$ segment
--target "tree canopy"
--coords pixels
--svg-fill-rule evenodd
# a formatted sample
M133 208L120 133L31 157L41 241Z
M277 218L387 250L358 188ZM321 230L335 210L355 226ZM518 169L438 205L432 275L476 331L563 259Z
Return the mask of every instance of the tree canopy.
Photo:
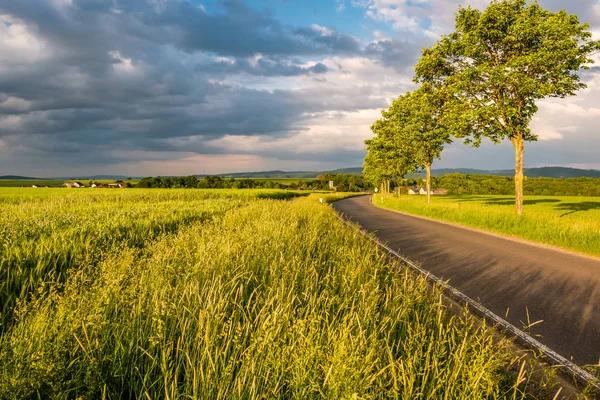
M577 16L568 14L564 11L552 12L544 9L537 3L524 0L493 1L483 12L472 8L460 8L456 18L456 31L444 37L432 47L424 50L416 68L415 82L431 84L444 95L447 100L444 109L445 124L455 137L465 138L466 142L478 147L485 136L495 143L509 138L515 148L516 162L515 184L517 212L522 213L524 141L536 141L537 137L530 129L529 125L537 109L536 100L548 97L566 97L587 86L580 79L579 72L593 62L589 55L600 47L599 42L592 39L588 24L581 24Z

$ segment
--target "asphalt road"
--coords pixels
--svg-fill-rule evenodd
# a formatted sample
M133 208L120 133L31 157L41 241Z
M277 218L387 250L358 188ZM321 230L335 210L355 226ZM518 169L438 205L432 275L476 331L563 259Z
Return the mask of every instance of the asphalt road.
M600 261L555 250L536 246L441 223L377 208L371 204L369 195L334 202L332 206L349 219L360 224L364 229L375 233L379 240L433 274L449 282L454 287L519 328L537 321L542 321L528 329L531 335L566 358L578 364L596 364L600 362Z

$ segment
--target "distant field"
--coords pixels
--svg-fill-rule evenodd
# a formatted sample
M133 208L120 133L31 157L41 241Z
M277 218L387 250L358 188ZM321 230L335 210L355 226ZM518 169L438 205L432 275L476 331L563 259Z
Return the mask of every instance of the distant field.
M13 180L10 179L6 180L0 180L0 187L31 187L32 185L43 186L48 186L53 187L62 185L64 181L50 180Z
M45 186L53 187L57 187L62 186L64 182L73 182L76 180L14 180L8 179L6 180L0 180L0 187L31 187L32 185L36 185L42 188ZM93 180L94 182L98 182L104 184L112 183L116 180ZM77 180L77 182L80 182L89 187L91 180ZM138 181L134 180L129 181L124 181L130 183L133 185L137 184Z
M440 291L388 259L357 227L345 225L331 208L318 202L347 196L318 194L296 198L301 193L285 190L232 190L138 189L134 190L0 189L0 250L0 398L136 398L143 399L224 398L244 399L273 398L308 399L324 398L485 399L524 398L527 385L513 370L521 364L505 340L495 341L490 331L467 315L452 315L441 301Z
M600 200L596 197L571 197L525 196L524 216L520 218L514 214L514 196L433 196L431 205L427 206L425 196L415 196L403 195L399 197L376 195L374 201L377 206L465 225L551 245L595 256L600 256Z

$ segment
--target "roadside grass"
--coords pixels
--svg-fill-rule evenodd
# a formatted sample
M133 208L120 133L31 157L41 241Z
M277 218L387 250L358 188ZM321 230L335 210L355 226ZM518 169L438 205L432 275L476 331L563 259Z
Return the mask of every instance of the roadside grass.
M1 270L22 273L10 322L0 334L0 398L125 398L144 399L167 398L290 398L525 399L529 382L507 340L495 341L490 330L466 314L449 314L441 299L441 291L396 262L391 262L357 227L344 224L330 207L318 204L354 194L316 194L287 201L257 198L260 191L180 191L156 189L148 193L112 193L103 197L63 196L3 205L3 223L12 223L10 240L4 240L2 249L23 248L22 254L32 254L30 264L2 264ZM59 280L51 271L60 269L68 272ZM41 275L22 272L40 267ZM21 259L17 255L7 258L14 263ZM271 191L274 197L282 197L281 192ZM58 269L55 259L64 260ZM89 260L87 254L101 254Z
M398 197L391 195L375 195L373 203L377 206L407 213L456 223L559 247L594 256L600 256L600 199L592 197L525 196L524 216L520 217L516 216L514 210L514 196L432 196L431 205L427 206L425 196L417 195L402 195Z

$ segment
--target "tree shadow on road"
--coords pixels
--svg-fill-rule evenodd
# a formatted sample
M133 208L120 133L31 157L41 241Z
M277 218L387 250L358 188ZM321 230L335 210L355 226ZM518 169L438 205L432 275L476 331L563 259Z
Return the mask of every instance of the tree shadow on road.
M600 202L596 202L586 201L588 202L572 203L564 203L556 206L555 209L562 211L567 211L559 216L561 217L572 214L578 212L592 210L596 210L600 209Z

